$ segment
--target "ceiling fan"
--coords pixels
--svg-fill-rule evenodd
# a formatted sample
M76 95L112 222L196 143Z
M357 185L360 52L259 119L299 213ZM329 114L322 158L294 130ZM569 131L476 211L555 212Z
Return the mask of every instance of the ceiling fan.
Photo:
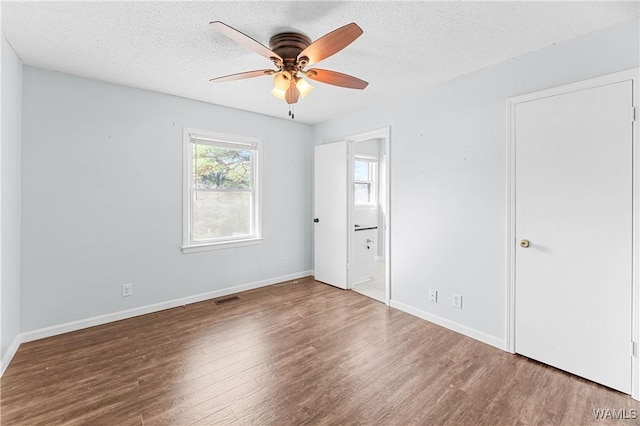
M368 82L349 75L334 71L317 68L304 69L329 57L343 49L359 37L364 32L357 24L351 23L343 26L325 35L313 42L306 36L300 33L286 32L274 35L269 42L269 48L252 38L220 21L215 21L210 23L216 30L243 46L263 56L272 61L276 69L264 69L238 73L210 79L214 82L223 82L269 75L273 75L275 88L270 92L280 99L285 100L290 107L289 114L294 119L292 105L298 102L300 97L306 97L314 88L300 76L302 75L311 80L342 87L354 89L363 89L367 86Z

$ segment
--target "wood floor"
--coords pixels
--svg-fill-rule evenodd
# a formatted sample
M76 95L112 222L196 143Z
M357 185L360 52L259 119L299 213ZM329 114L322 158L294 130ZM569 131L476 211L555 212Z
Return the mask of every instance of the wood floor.
M303 424L458 425L591 424L595 425L638 424L639 420L596 420L593 409L609 409L609 415L640 416L640 405L628 396L521 357L507 353L409 315L354 292L340 290L314 281L310 278L241 293L238 300L220 305L208 301L23 344L1 380L1 425L44 424L132 425L253 424L299 425Z

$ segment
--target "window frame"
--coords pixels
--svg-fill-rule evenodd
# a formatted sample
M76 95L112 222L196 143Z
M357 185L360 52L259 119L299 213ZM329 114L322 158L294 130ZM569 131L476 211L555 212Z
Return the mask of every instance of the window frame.
M378 206L378 173L379 159L376 155L356 154L354 156L354 166L356 161L367 162L369 169L369 180L356 180L354 174L352 191L354 192L353 203L355 208L368 208ZM357 203L355 197L355 187L359 184L366 184L370 185L370 197L371 201L367 203Z
M262 181L261 167L262 155L262 140L251 137L227 134L206 130L190 128L183 128L183 240L181 248L183 253L188 253L236 247L262 243L262 193L261 189ZM253 234L248 236L219 238L201 241L192 241L193 185L193 140L199 140L210 143L211 145L232 148L248 148L253 150L252 159L252 179L253 187L252 212Z

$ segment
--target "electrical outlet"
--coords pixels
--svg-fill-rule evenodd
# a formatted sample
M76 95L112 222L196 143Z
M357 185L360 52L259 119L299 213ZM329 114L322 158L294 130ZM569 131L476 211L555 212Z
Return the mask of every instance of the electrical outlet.
M285 256L283 259L283 265L285 266L289 265L289 261L288 257Z
M452 304L454 308L462 309L462 296L458 294L453 294L453 299Z
M437 303L437 290L431 289L429 289L429 301L436 303Z
M132 284L128 283L129 284L122 284L122 295L123 297L127 297L132 295Z

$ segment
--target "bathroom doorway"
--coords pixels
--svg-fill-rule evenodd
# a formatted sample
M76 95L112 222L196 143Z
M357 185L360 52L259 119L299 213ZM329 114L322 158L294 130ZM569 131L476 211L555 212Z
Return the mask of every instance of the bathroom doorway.
M390 302L389 215L389 128L350 137L349 198L350 221L349 242L349 282L352 290L386 304Z

